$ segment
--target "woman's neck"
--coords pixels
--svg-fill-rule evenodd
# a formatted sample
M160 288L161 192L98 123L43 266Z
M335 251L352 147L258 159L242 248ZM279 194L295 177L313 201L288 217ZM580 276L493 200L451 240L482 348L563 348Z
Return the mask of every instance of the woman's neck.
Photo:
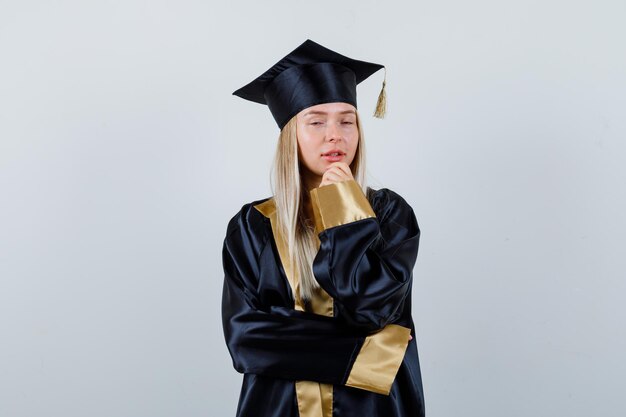
M307 193L307 197L311 190L318 187L322 180L322 177L309 173L303 173L302 176L302 182L304 187L304 191Z

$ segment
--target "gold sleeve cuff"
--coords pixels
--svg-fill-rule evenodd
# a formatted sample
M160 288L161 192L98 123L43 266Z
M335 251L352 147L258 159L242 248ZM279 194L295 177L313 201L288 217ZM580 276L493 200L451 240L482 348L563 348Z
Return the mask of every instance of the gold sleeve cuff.
M385 395L389 395L393 381L403 360L409 341L409 337L411 329L394 324L389 324L377 333L367 336L357 356L345 385L370 391Z
M358 183L351 178L350 180L334 183L315 188L310 191L311 201L315 222L316 232L319 233L329 228L367 218L376 217L375 213Z

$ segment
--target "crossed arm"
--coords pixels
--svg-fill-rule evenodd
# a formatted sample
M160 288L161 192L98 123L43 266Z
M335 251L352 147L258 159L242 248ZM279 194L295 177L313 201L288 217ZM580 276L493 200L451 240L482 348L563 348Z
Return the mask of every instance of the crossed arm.
M411 210L400 213L403 208L396 199L385 205L386 210L381 213L385 222L381 224L361 191L348 182L341 182L312 190L321 245L313 266L316 278L340 307L340 317L329 317L282 307L262 305L256 289L259 267L258 262L260 251L267 249L267 240L263 245L241 211L230 221L223 248L224 283L222 305L222 315L225 338L235 369L242 373L257 373L279 378L345 385L388 395L407 346L410 329L391 323L399 314L410 282L419 236L417 225L401 223L415 218Z

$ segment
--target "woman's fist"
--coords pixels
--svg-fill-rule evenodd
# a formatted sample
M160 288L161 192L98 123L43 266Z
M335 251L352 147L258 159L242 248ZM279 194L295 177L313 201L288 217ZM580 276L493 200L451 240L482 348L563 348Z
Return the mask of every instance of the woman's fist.
M354 179L350 168L347 163L338 161L338 162L332 162L322 176L322 180L319 186L329 185L333 183Z

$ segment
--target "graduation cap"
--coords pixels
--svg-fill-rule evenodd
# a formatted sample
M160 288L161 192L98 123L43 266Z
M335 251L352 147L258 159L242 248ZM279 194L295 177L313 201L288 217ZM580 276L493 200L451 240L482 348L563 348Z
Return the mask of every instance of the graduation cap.
M336 102L345 102L357 107L356 92L356 85L385 66L378 64L353 59L335 52L307 38L307 40L250 83L232 93L244 99L268 106L280 129L295 115L302 110L317 104ZM383 118L386 110L385 80L384 79L374 115L379 118Z

